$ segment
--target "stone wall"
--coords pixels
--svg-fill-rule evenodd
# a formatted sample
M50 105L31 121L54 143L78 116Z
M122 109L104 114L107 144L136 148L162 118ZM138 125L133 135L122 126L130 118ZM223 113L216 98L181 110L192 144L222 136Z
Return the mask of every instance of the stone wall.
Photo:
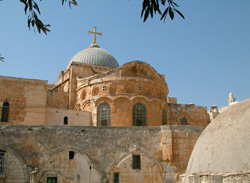
M187 175L189 174L184 174L180 176L180 183L191 183L189 182L196 183L235 183L249 183L250 181L250 172L229 172L227 173L205 173L195 174Z
M91 118L91 113L84 111L64 109L52 108L46 108L45 125L60 125L79 126L93 126ZM67 124L64 124L64 118L67 118Z
M184 117L187 121L187 125L203 126L207 126L209 122L209 117L207 113L207 108L205 107L197 106L193 104L174 104L170 103L168 104L169 110L169 124L172 125L180 125L182 124L182 120Z
M25 163L26 171L30 172L34 167L38 167L39 169L36 175L38 182L44 182L49 177L57 177L60 182L75 183L77 182L84 183L89 181L93 183L99 183L103 181L113 182L114 173L119 173L120 182L130 182L134 183L139 182L152 182L156 183L175 182L179 174L185 167L189 156L199 135L204 128L203 127L185 126L140 127L94 127L52 126L30 126L0 125L0 149L7 151L11 149L15 150ZM141 161L141 169L134 169L132 159L133 155L140 155Z
M47 101L47 106L50 107L60 108L65 109L69 108L69 104L68 101L69 97L68 92L58 91L52 90L48 90Z
M9 112L8 123L13 124L33 124L34 119L37 124L43 124L45 115L45 110L47 94L47 81L17 78L9 77L0 77L0 114L2 110L3 103L8 102L10 107L9 108Z
M28 181L28 177L26 169L28 169L27 168L24 162L17 153L15 153L10 149L7 146L7 151L4 156L1 156L1 159L5 159L1 161L2 165L4 165L5 166L1 166L1 170L0 183L25 183ZM1 146L0 144L0 149L2 149Z

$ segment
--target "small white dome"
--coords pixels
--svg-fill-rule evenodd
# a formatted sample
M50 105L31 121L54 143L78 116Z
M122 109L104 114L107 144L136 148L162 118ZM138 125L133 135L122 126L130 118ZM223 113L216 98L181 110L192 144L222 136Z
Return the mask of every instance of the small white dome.
M82 63L91 65L95 65L108 67L115 68L119 67L119 65L116 59L108 52L100 47L97 43L94 43L90 45L89 48L84 49L75 54L69 62L67 68L68 69L72 63L73 62Z

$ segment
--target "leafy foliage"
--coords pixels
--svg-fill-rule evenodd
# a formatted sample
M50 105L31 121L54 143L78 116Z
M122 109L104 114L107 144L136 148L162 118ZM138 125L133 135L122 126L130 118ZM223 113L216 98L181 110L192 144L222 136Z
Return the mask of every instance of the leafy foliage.
M30 27L36 28L39 33L41 33L41 30L44 34L48 35L46 34L51 31L49 29L50 25L49 24L45 24L38 18L38 14L40 15L41 13L37 4L34 0L21 0L19 1L25 5L24 10L26 15L28 12L28 26L30 30ZM69 6L71 9L71 5L75 5L76 7L77 3L76 0L69 0ZM64 3L68 0L60 0L62 1L62 5L64 5ZM41 1L43 0L39 0Z
M145 22L150 14L151 18L153 18L154 14L158 14L157 13L161 15L161 21L163 18L164 22L167 16L168 14L173 21L174 18L175 13L178 13L184 20L185 18L182 13L178 10L176 8L180 6L172 0L143 0L142 6L141 17L143 17L143 22ZM167 7L163 13L162 12L160 9L160 5L165 7L167 4Z
M143 0L142 6L141 17L143 17L143 22L145 22L149 16L150 15L152 19L155 13L161 15L161 20L165 20L168 15L173 21L175 13L179 14L183 19L185 19L183 15L183 14L176 8L180 6L172 0ZM38 17L41 13L37 4L34 0L21 0L19 1L25 5L24 10L26 15L28 12L28 24L29 30L32 26L35 30L35 27L40 34L42 32L47 35L48 32L50 32L50 28L49 30L50 25L48 24L44 24ZM77 4L76 0L68 0L68 1L70 9L72 5L77 6ZM167 6L163 13L160 9L163 5L163 7ZM61 0L63 6L67 0ZM1 58L0 56L0 61L2 61Z
M2 58L0 53L0 62L1 60L3 63L5 58L3 56Z

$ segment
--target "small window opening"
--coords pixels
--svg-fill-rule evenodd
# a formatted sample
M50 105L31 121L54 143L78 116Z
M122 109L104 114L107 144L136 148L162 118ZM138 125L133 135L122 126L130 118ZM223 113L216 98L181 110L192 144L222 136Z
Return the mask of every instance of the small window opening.
M141 156L139 155L133 155L133 169L141 169Z
M181 125L188 125L187 119L186 118L182 118L181 123Z
M75 154L74 151L69 151L69 159L73 159Z
M4 102L2 107L2 111L1 122L8 122L9 112L9 106L10 106L8 102Z
M138 85L137 88L140 92L142 90L142 86L140 85Z
M0 150L0 176L4 176L6 172L5 171L5 154L6 152L2 150Z
M113 183L119 183L119 173L114 173L113 176Z
M64 125L67 125L68 123L68 117L66 115L64 118Z
M92 168L90 165L89 169L91 170Z
M104 85L102 88L103 91L106 91L107 89L106 85L105 87Z
M57 177L47 177L47 183L57 183Z

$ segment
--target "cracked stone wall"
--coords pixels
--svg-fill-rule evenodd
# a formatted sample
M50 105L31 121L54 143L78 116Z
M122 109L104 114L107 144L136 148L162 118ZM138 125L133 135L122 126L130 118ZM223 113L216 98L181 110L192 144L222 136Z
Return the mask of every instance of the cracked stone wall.
M119 173L120 182L152 182L156 183L175 182L175 175L179 173L182 169L183 164L187 164L186 160L190 155L195 142L204 128L196 126L173 126L151 127L97 127L63 126L36 126L14 125L0 125L0 149L8 151L6 147L13 150L25 162L26 172L30 172L34 167L38 167L39 169L36 175L36 181L40 183L45 182L48 177L56 177L58 182L71 183L86 183L113 182L113 177L114 173ZM140 155L141 159L141 169L133 169L132 160L132 155ZM73 159L70 159L70 155L73 151ZM29 177L29 173L24 173L26 177ZM166 148L171 146L171 137L172 139L172 148ZM178 144L178 149L174 148ZM187 142L187 145L182 143ZM186 158L181 159L182 156Z

